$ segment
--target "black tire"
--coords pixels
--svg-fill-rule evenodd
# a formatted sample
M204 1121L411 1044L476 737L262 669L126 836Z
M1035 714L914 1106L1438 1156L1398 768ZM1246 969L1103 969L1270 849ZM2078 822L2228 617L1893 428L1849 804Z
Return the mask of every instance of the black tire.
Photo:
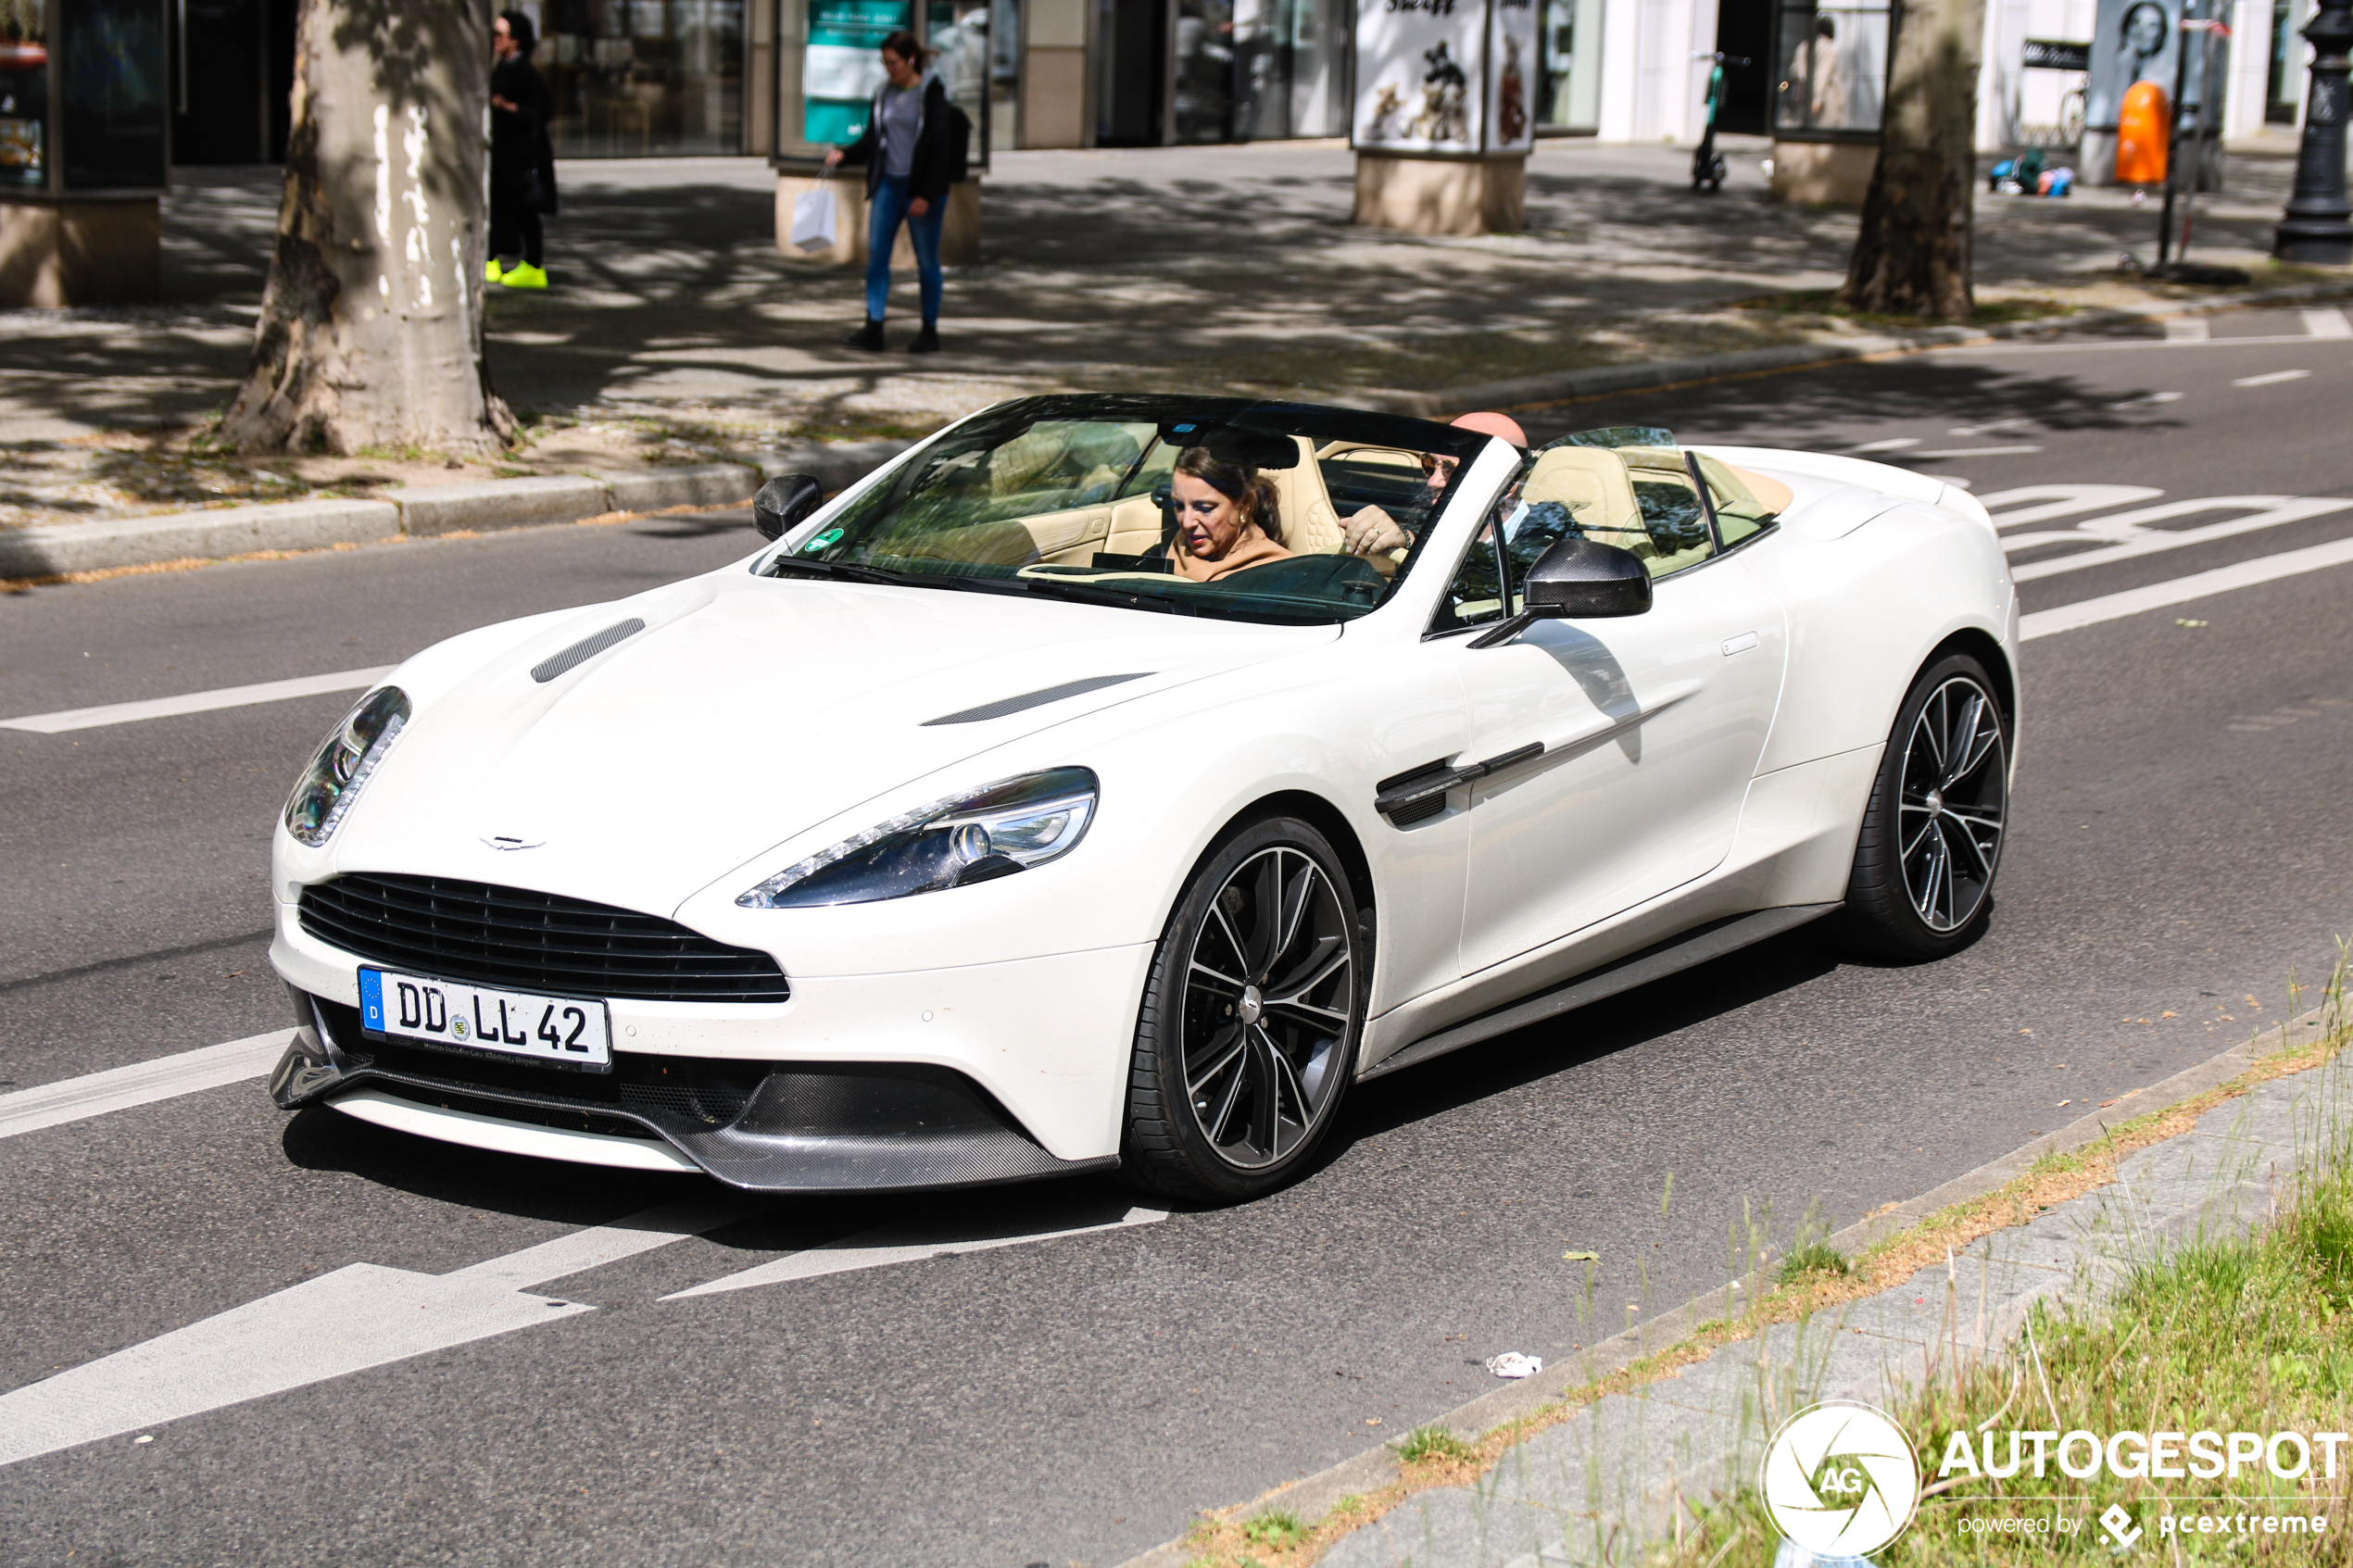
M1253 1198L1290 1182L1304 1169L1329 1128L1353 1073L1369 987L1371 933L1344 864L1316 827L1298 818L1275 817L1249 824L1211 853L1196 870L1170 917L1147 979L1138 1020L1123 1148L1123 1173L1129 1182L1157 1195L1192 1201L1234 1202Z
M1903 962L1931 961L1951 954L1977 938L1990 915L1993 887L2006 837L2011 721L1983 664L1969 655L1956 654L1936 660L1917 677L1898 713L1872 787L1860 832L1842 922L1846 946L1865 955Z

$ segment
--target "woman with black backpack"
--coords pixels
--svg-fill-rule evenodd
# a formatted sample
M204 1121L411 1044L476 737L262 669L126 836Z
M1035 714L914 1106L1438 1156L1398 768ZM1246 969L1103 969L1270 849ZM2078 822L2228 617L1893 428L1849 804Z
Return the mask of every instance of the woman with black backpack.
M884 323L890 281L890 257L901 222L905 222L918 266L923 324L909 350L920 354L940 349L937 327L943 287L938 250L949 192L964 161L968 118L951 105L940 79L923 70L927 52L909 31L890 33L879 47L887 82L876 91L863 132L850 146L832 149L824 161L828 170L845 161L864 164L870 213L865 323L843 340L852 346L873 350L885 348Z

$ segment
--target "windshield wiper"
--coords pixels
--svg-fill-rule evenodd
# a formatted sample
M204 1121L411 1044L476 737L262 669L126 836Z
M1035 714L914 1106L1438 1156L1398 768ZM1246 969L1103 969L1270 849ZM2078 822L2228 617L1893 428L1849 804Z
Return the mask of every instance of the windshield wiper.
M767 575L802 575L820 579L858 582L891 585L937 586L945 584L948 579L922 574L903 573L861 564L785 555L778 557L768 563Z
M1196 614L1191 605L1180 605L1161 596L1097 585L1082 581L1058 577L1051 578L1026 577L1011 580L1024 592L1077 602L1176 614Z

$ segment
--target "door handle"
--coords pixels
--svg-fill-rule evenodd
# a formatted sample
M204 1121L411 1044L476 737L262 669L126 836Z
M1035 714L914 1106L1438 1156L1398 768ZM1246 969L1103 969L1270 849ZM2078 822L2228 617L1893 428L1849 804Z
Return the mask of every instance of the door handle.
M1544 743L1534 742L1483 760L1448 769L1441 759L1413 771L1381 782L1374 802L1377 811L1396 821L1403 813L1405 822L1417 821L1435 811L1414 809L1442 798L1450 790L1543 754Z

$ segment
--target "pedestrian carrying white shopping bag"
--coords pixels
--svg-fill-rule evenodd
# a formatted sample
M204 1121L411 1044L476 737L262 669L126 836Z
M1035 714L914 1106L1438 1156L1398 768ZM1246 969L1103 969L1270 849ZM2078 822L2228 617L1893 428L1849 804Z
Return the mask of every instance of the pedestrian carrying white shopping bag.
M790 239L793 245L806 253L832 249L837 245L837 201L832 188L822 186L800 194L795 200Z

